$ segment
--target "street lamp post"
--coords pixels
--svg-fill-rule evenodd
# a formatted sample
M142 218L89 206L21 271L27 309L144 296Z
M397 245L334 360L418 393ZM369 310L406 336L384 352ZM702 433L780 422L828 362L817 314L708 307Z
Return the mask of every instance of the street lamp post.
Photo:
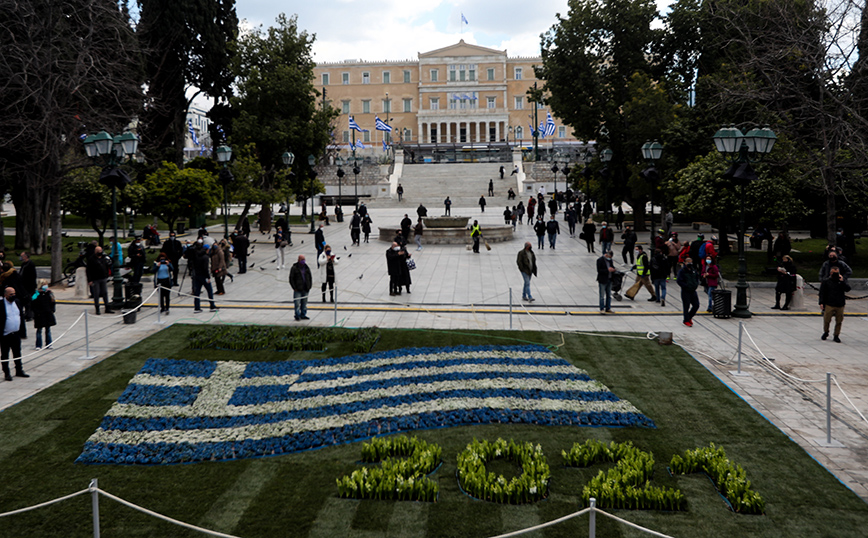
M223 165L223 167L219 174L219 178L223 186L224 194L224 206L223 210L224 216L224 238L229 238L228 225L229 208L228 197L228 186L235 178L228 169L228 163L231 158L232 150L229 146L224 145L216 148L215 150L217 161Z
M342 168L344 162L342 156L338 155L335 160L338 169L336 173L339 181L339 186L338 205L342 204L342 178L346 175Z
M282 162L287 168L291 167L294 162L295 156L291 151L285 151L281 156ZM285 207L285 212L284 219L286 223L286 227L287 235L289 235L290 228L289 224L290 206L289 194L287 190L287 197ZM288 174L292 174L291 170ZM287 181L289 181L289 177L288 175Z
M650 240L649 249L653 249L655 240L654 206L653 196L656 182L659 177L659 173L656 169L656 161L660 159L664 147L656 140L653 142L647 141L642 147L642 155L651 165L642 172L643 177L651 183L650 196L651 223L650 228Z
M355 177L355 206L357 210L359 203L358 192L358 177L361 171L359 164L360 162L360 158L356 157L353 160L353 168L352 170Z
M738 318L748 318L752 316L747 303L747 290L749 286L746 281L747 269L744 248L745 222L744 218L745 210L745 189L748 183L757 178L751 164L761 161L764 156L771 152L777 138L774 132L767 127L761 129L755 128L744 134L734 126L720 128L713 137L717 150L731 161L732 165L724 174L724 178L734 180L735 184L740 185L740 216L738 236L738 280L736 286L737 294L732 316Z
M613 151L608 148L600 152L600 160L605 164L601 174L604 184L604 218L607 222L611 220L611 205L608 198L609 190L609 182L611 174L608 165L613 156Z
M113 136L104 131L88 136L84 141L86 155L94 160L101 159L104 165L99 181L112 187L113 242L112 251L112 277L113 287L112 308L121 309L123 302L123 287L120 273L121 265L118 232L117 209L117 189L122 188L132 181L128 174L118 167L123 160L136 154L139 140L136 135L128 131L118 136Z
M583 172L586 180L586 191L585 193L586 201L590 201L590 184L591 172L590 165L593 159L593 156L590 150L587 150L584 155L583 158L585 165Z
M317 174L314 168L316 161L316 157L312 154L308 156L308 163L310 167L310 176L311 186L310 190L311 208L310 233L315 233L314 216L314 184Z

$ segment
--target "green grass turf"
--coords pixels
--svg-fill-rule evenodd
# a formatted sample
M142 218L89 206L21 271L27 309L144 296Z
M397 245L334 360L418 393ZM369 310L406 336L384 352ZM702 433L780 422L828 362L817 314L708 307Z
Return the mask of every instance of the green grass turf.
M289 455L251 460L167 466L78 465L73 463L111 405L148 357L226 360L273 360L308 359L349 354L348 345L330 345L326 353L187 351L186 336L196 326L175 325L0 413L0 512L28 506L82 489L96 476L102 488L127 500L187 522L246 537L486 537L551 520L580 509L580 488L605 464L588 469L564 469L560 452L588 438L630 442L655 454L654 484L682 489L688 500L687 512L617 511L617 515L660 532L680 537L806 537L811 536L864 537L868 526L868 505L683 351L648 341L565 334L565 344L556 351L656 421L657 429L626 429L493 425L420 431L417 436L443 446L444 464L433 476L442 487L438 503L339 500L334 479L357 468L361 448L358 443ZM460 492L455 479L456 456L473 437L491 439L499 437L542 444L553 472L549 498L529 506L504 506L470 499ZM711 442L724 447L730 458L745 468L754 487L767 501L767 515L749 516L730 513L706 477L698 475L670 477L665 468L672 455ZM90 498L84 496L47 508L0 520L0 537L70 538L92 536ZM411 346L445 346L463 344L561 343L561 333L515 332L462 333L419 330L385 330L374 351ZM155 520L104 498L100 502L103 536L192 537L199 534ZM546 537L587 537L586 516L534 534ZM599 515L597 536L618 537L645 536Z

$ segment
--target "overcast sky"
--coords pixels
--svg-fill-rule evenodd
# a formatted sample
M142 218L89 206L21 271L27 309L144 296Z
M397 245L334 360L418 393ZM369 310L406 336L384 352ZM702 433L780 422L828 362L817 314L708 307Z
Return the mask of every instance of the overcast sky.
M540 35L556 23L556 13L567 14L567 0L465 0L344 0L279 2L274 0L235 0L239 20L246 19L249 26L272 26L278 13L297 14L299 28L317 36L313 46L314 61L329 62L351 59L371 61L414 59L420 53L448 46L461 40L499 50L507 50L509 56L536 56L540 54ZM658 0L658 5L668 5L668 0ZM469 24L461 24L462 13Z

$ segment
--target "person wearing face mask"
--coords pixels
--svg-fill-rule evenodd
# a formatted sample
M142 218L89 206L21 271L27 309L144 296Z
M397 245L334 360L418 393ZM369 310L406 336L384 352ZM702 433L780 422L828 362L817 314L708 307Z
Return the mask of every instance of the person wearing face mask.
M38 288L32 295L32 300L33 318L36 335L35 342L35 349L40 350L43 346L42 331L44 328L45 334L45 346L50 348L52 343L51 327L56 325L55 309L56 307L55 297L48 287L48 279L40 279Z
M307 314L307 304L312 284L312 275L311 268L307 266L305 256L299 255L296 263L291 266L289 274L289 282L293 292L295 311L295 321L308 320Z
M601 246L601 251L604 253L610 251L612 244L614 240L614 233L611 228L609 228L607 223L608 222L604 221L601 223L601 227L599 235Z
M823 264L819 272L819 279L821 283L829 278L833 267L837 267L839 273L843 279L844 282L847 282L852 274L852 270L849 265L839 258L836 251L833 250L829 252L828 259Z
M16 289L7 286L4 291L4 299L3 304L0 308L0 326L3 330L0 340L0 361L2 361L2 368L6 381L13 381L9 366L9 353L11 349L14 361L16 377L28 378L30 376L24 372L21 358L21 340L26 337L26 328L20 304L16 296Z
M789 255L784 255L778 268L778 279L775 290L776 304L770 308L775 309L789 310L793 294L796 288L796 275L797 271L792 259ZM781 295L785 296L785 302L782 308L780 304Z
M641 287L644 286L652 296L647 301L654 302L658 301L651 283L650 278L650 265L648 257L642 246L636 246L637 254L635 267L637 271L636 279L634 283L631 287L625 294L630 300L634 300Z
M708 303L707 304L707 312L712 312L713 308L713 291L718 287L720 272L718 267L711 256L707 256L704 261L702 267L702 276L705 280L707 288Z
M635 245L638 239L636 234L628 224L624 229L624 233L620 236L624 243L622 250L622 257L625 265L628 263L628 253L629 255L629 265L635 263L634 250Z
M326 245L324 251L319 255L318 260L319 269L318 273L318 277L321 284L322 302L326 303L326 289L328 286L330 293L330 302L334 303L335 271L335 267L338 263L338 259L333 253L330 245Z
M133 271L130 282L136 283L140 282L146 260L146 256L141 236L137 234L134 241L129 248L130 265Z
M176 234L173 230L169 235L169 237L162 245L161 252L165 253L172 266L172 281L173 285L177 285L178 282L179 262L183 254L183 244L176 238Z
M699 301L697 291L699 284L699 276L695 269L691 258L687 257L684 264L678 273L676 281L681 289L681 294L683 309L683 324L688 327L694 326L692 320L699 308Z
M100 315L100 310L99 301L102 296L104 300L106 314L113 313L109 303L107 282L109 277L112 264L112 260L104 255L102 247L97 246L94 250L94 254L88 259L86 267L86 275L91 294L93 298L96 312L96 315Z
M550 218L550 219L546 225L546 230L548 234L550 249L555 251L557 238L560 232L559 228L559 224L556 220L554 212Z
M844 309L846 301L846 292L852 290L843 277L838 266L831 266L828 278L822 281L819 291L819 304L823 313L823 333L820 338L824 340L828 339L830 324L834 316L836 322L834 332L833 341L837 343L841 343L840 336L842 323L844 316Z

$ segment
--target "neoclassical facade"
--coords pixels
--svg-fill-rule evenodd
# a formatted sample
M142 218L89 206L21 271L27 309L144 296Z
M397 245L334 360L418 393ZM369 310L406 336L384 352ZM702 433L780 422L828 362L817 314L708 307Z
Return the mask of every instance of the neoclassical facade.
M373 62L351 61L318 64L315 70L315 85L326 93L326 99L341 111L335 136L339 144L349 143L353 136L349 128L349 118L353 117L361 128L371 130L366 133L355 133L356 138L370 147L381 147L385 134L375 130L375 116L393 127L392 138L408 143L427 144L468 144L494 142L506 142L529 145L533 142L530 126L546 122L548 107L539 107L535 124L533 103L528 102L527 90L537 82L533 68L542 61L539 57L508 57L506 52L461 42L436 50L419 54L418 60ZM555 118L555 135L539 139L542 146L575 140L570 129Z

